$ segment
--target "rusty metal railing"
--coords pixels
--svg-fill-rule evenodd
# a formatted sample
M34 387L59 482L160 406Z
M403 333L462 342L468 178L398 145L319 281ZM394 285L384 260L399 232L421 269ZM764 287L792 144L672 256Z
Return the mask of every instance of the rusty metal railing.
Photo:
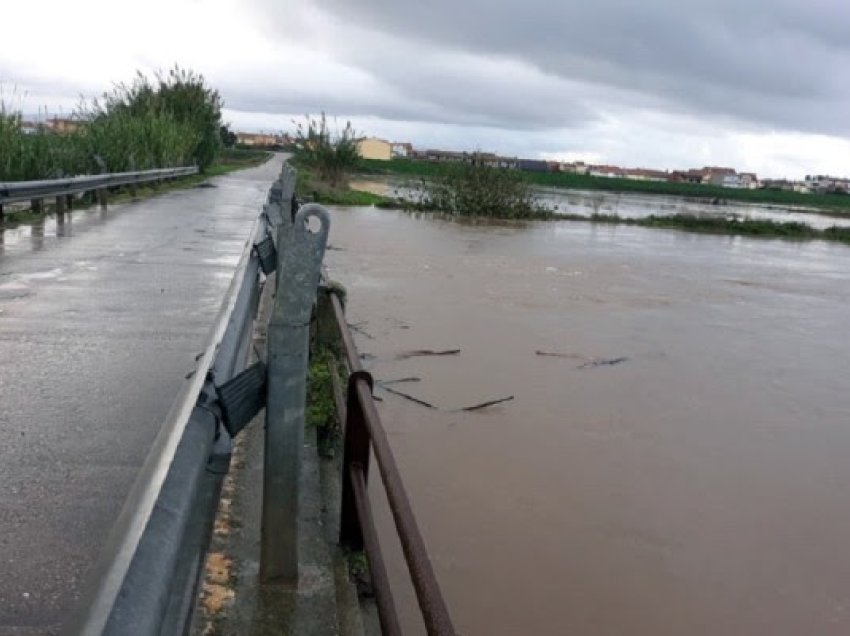
M335 289L327 289L328 301L349 371L347 396L343 398L340 385L336 383L335 398L340 419L344 426L340 544L354 550L365 550L368 559L382 631L385 636L396 636L402 633L383 556L376 531L367 489L371 449L374 453L414 589L428 634L432 636L453 636L455 632L447 607L443 598L389 443L372 396L373 382L371 374L363 368L344 314L342 303Z

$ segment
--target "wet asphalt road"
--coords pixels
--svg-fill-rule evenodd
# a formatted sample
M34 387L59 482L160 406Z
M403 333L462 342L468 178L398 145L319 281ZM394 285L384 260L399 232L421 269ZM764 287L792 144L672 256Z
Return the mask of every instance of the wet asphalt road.
M213 179L214 188L196 188L164 194L149 200L110 207L109 212L79 211L61 225L50 219L40 226L0 232L0 532L0 636L56 633L76 601L87 570L97 555L155 435L197 353L205 348L216 315L253 221L281 164L280 156L261 167Z

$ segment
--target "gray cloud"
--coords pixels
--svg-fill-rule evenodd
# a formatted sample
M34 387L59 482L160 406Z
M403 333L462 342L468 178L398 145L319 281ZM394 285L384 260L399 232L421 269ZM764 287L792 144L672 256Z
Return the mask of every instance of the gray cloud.
M327 44L343 59L410 99L385 110L388 117L418 118L518 128L561 128L586 124L607 108L622 106L649 107L717 119L732 118L747 126L845 135L850 132L848 68L850 64L850 5L842 0L816 0L804 3L781 0L716 0L707 4L667 0L597 0L593 3L528 0L520 4L503 0L430 0L426 2L319 0L294 4L313 17L296 23L306 31L324 15L332 36ZM255 0L255 6L276 27L292 23L293 5ZM503 78L490 71L501 63L507 69ZM533 76L531 80L516 70L522 66Z

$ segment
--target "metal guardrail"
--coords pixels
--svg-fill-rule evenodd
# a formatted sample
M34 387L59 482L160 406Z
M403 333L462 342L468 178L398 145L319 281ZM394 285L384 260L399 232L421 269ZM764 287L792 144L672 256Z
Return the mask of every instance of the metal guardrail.
M120 186L133 185L197 174L199 169L195 166L95 175L89 175L47 180L8 182L0 182L0 210L4 204L38 200L54 197L59 197Z
M63 630L69 635L126 635L183 634L188 624L223 479L229 465L231 438L222 423L222 412L215 390L244 369L251 350L250 345L261 285L261 263L256 244L267 237L281 213L272 205L266 205L254 224L213 327L210 343L198 360L194 372L186 379L159 433L113 527L101 556L88 578L88 585L77 611Z
M374 522L367 487L370 459L370 446L374 453L420 609L429 636L453 636L455 632L447 607L443 598L396 463L372 396L373 382L371 374L364 370L336 290L327 289L332 320L338 332L348 371L347 396L343 397L340 383L334 380L335 400L340 421L344 422L344 447L342 477L342 498L340 528L340 544L355 550L365 549L374 586L382 633L386 636L397 636L402 634L389 579Z

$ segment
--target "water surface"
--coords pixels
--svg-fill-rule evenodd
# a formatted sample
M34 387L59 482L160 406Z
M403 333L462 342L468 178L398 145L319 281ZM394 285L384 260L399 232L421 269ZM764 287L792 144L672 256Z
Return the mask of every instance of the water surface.
M692 634L846 634L850 629L850 560L845 547L850 528L850 339L845 336L850 305L850 248L818 241L801 243L563 222L512 226L467 225L366 208L336 208L332 219L330 273L348 287L350 321L358 324L357 343L379 381L418 375L422 381L394 387L440 407L432 410L379 390L381 412L458 630L464 634L625 634L650 636ZM389 557L406 621L415 625L413 595L402 583L399 552ZM400 351L461 348L455 357L396 359ZM514 401L475 413L457 412L460 407L513 394ZM391 540L390 523L379 489L373 488L384 538ZM586 361L627 358L617 365L588 365Z

